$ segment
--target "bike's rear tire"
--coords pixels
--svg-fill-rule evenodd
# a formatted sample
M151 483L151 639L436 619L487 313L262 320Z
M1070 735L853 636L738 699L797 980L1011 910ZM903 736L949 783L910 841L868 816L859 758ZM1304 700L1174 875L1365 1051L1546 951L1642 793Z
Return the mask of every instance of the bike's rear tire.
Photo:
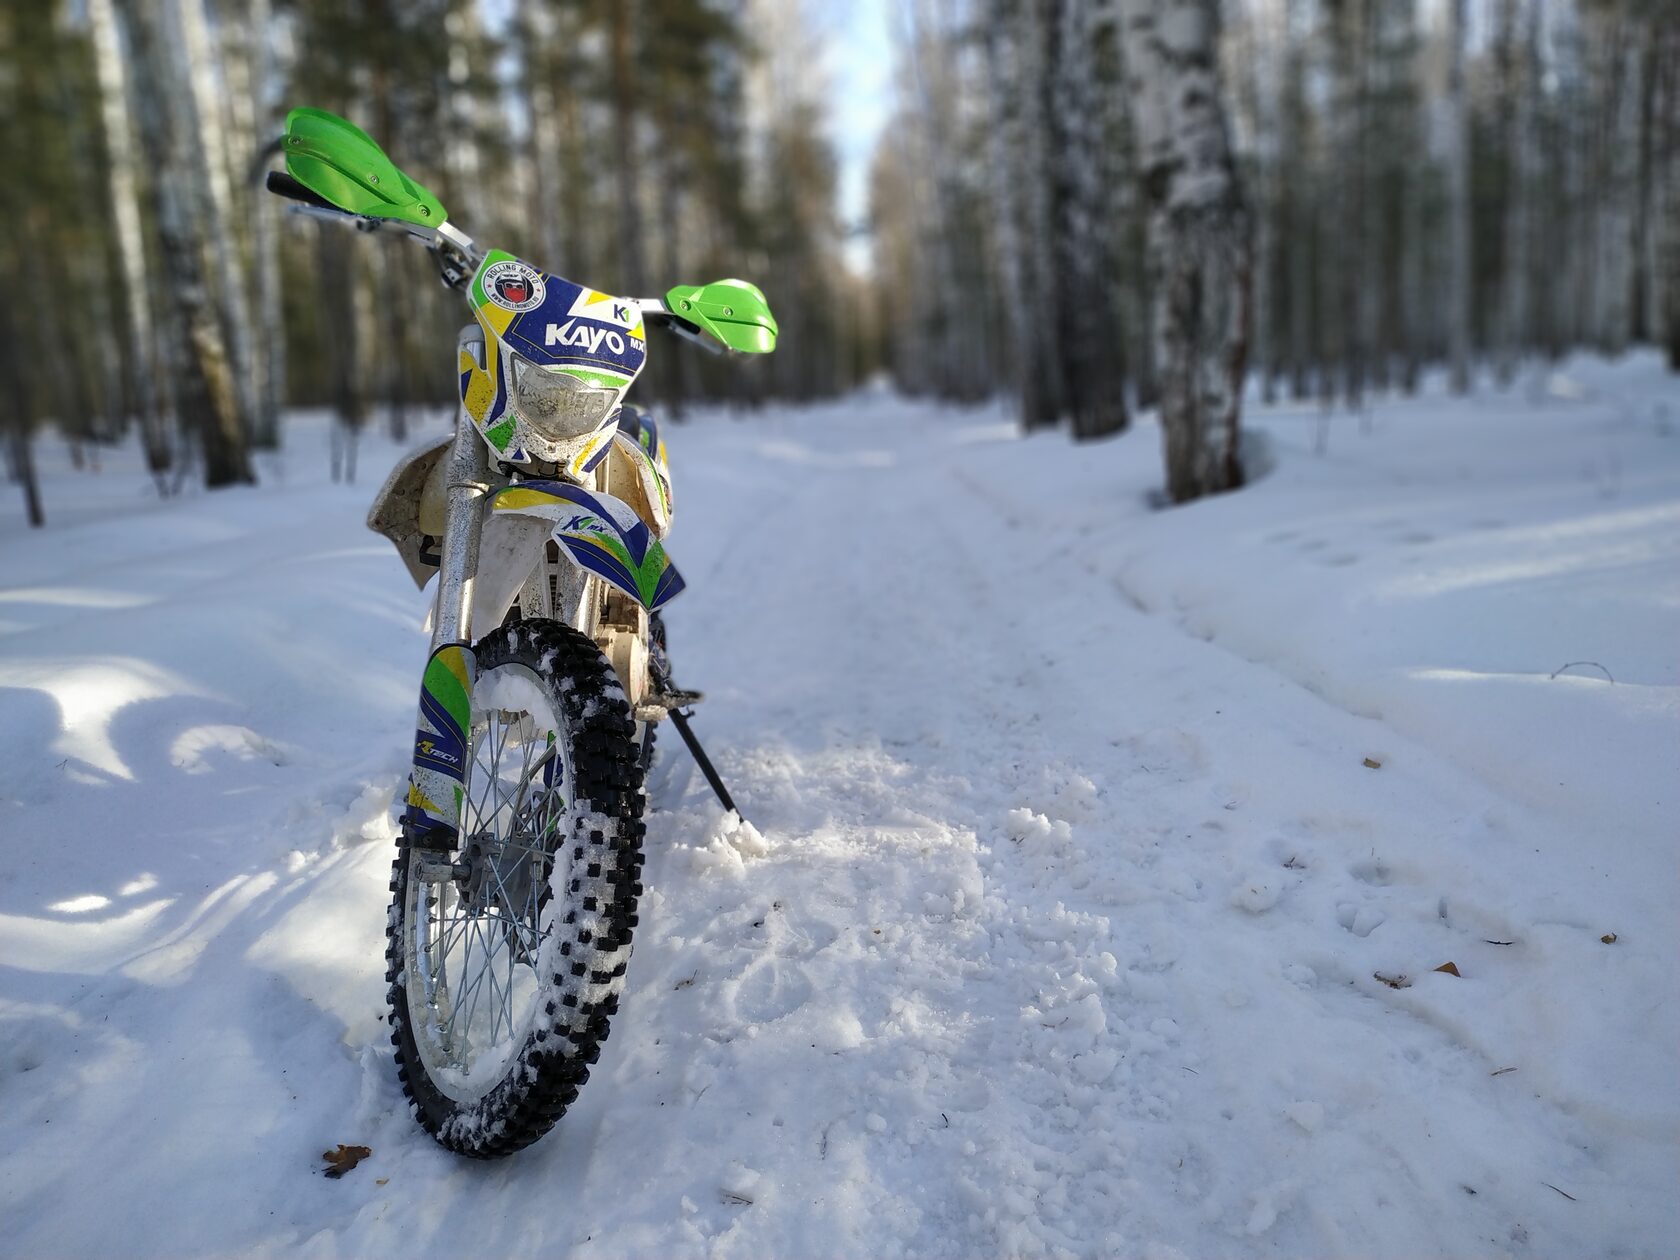
M496 1158L516 1152L545 1135L572 1103L598 1057L623 986L641 883L644 796L633 723L619 681L593 641L559 621L529 620L493 631L474 647L478 680L512 676L535 691L474 690L473 749L484 731L506 723L511 713L538 717L562 745L564 794L541 817L540 835L521 836L530 865L524 873L532 933L506 928L516 919L497 898L514 876L505 859L491 880L421 878L422 853L402 841L393 868L386 951L389 1006L400 1079L417 1121L446 1149L473 1158ZM436 1005L427 1006L421 972L429 967L419 941L448 952L451 931L457 942L482 924L480 953L487 959L506 943L508 976L519 968L522 1013L515 1019L510 995L507 1033L486 1068L494 1083L459 1072L445 1047L457 1034ZM525 710L507 709L509 693L532 697ZM465 790L472 801L473 774L484 769L475 750ZM456 917L439 925L446 901ZM438 971L429 969L434 994ZM536 793L534 781L520 795Z

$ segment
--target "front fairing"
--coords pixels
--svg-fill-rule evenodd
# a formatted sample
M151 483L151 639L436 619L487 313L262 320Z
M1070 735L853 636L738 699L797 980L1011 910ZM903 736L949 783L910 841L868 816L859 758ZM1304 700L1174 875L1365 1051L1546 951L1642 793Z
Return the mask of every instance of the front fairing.
M619 402L646 362L646 336L639 304L553 276L498 249L488 252L473 279L469 299L486 341L477 357L464 350L459 364L462 405L500 460L515 465L551 464L575 479L588 475L606 454L617 428L615 407L609 409L592 432L556 438L528 422L513 404L510 353L546 370L567 374L591 389L615 391Z

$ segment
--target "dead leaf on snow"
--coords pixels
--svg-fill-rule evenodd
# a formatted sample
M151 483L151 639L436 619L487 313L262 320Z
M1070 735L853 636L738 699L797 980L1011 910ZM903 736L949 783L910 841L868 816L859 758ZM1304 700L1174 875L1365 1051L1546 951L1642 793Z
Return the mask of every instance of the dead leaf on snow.
M1411 982L1408 976L1404 974L1388 974L1380 972L1373 972L1373 978L1385 985L1395 990L1403 989L1411 986Z
M1618 939L1618 934L1612 932L1601 936L1601 942L1607 944L1614 944Z
M1377 769L1381 768L1382 764L1379 760L1369 757L1365 757L1362 763L1364 767L1372 769Z
M1436 972L1448 974L1457 977L1461 977L1461 973L1454 962L1449 961L1434 969Z
M339 1144L336 1149L324 1152L322 1157L328 1166L322 1170L325 1176L332 1179L338 1179L371 1155L371 1149L365 1146Z

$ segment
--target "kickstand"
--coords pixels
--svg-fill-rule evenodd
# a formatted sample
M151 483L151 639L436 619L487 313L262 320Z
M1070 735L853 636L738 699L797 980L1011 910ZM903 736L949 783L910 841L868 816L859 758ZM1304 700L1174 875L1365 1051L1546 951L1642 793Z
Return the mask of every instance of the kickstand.
M678 709L671 709L668 714L688 749L717 797L726 810L741 818L740 813L712 764L689 725L688 715Z

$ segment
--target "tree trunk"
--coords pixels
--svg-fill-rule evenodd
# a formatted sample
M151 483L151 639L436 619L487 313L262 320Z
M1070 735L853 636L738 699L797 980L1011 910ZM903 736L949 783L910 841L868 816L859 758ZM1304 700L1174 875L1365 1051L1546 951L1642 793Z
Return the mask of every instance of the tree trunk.
M404 298L409 290L409 257L399 257L397 250L376 247L367 257L374 298L363 283L356 284L358 324L372 333L368 343L376 346L379 398L385 409L388 435L396 443L406 443L413 392L404 354L408 313L413 305ZM380 63L370 73L371 111L379 142L395 149L401 137L392 99L392 84L386 67ZM359 279L361 273L352 260L351 267Z
M1046 165L1049 145L1051 103L1048 98L1053 71L1049 40L1050 15L1043 5L1028 2L1020 6L1019 106L1021 113L1019 136L1023 223L1025 235L1023 288L1011 297L1025 305L1023 313L1031 343L1031 374L1022 380L1023 424L1029 429L1058 423L1067 394L1062 362L1056 343L1056 313L1062 302L1056 285L1054 211Z
M1466 0L1450 0L1449 59L1447 94L1444 104L1448 202L1447 209L1448 253L1445 286L1445 322L1453 392L1464 393L1470 388L1470 350L1472 285L1471 264L1471 209L1469 179L1468 109L1465 84Z
M1027 408L1027 390L1041 371L1035 356L1036 345L1027 306L1026 266L1019 219L1020 208L1016 193L1021 186L1020 167L1016 160L1022 148L1021 131L1020 40L1009 38L1010 0L991 0L988 20L982 24L985 52L992 89L987 98L990 115L988 134L992 201L997 227L997 249L1004 291L1009 297L1005 304L1011 350L1010 374L1014 384L1023 427L1032 428L1036 420ZM1006 61L1012 49L1017 55Z
M179 61L168 54L162 0L146 0L124 13L131 19L129 44L134 50L135 112L148 165L152 170L162 281L170 308L170 370L177 383L175 391L182 428L197 435L204 452L207 487L253 482L236 384L223 326L206 287L203 262L208 246L210 192L206 166L192 151L200 139L193 127L190 89L175 77Z
M1610 100L1606 118L1605 159L1608 179L1601 189L1602 206L1600 283L1603 315L1600 344L1608 353L1619 354L1626 349L1634 320L1628 302L1633 290L1629 274L1638 262L1631 250L1637 177L1638 120L1642 93L1639 79L1644 64L1638 38L1643 33L1627 13L1620 13L1613 22L1612 57L1609 63Z
M1149 209L1161 422L1168 494L1175 503L1241 486L1240 411L1248 342L1251 271L1248 215L1232 160L1220 92L1217 0L1123 0L1127 60L1140 148L1140 173Z
M253 419L253 444L262 449L278 448L280 416L286 397L287 358L280 259L280 218L282 211L278 198L261 191L255 198L252 230L258 322L263 335L259 338L257 404ZM280 136L281 121L273 107L272 87L276 80L270 0L251 0L250 21L255 34L256 53L252 87L255 128L259 144Z
M559 266L566 255L566 242L561 230L566 223L561 213L563 177L563 158L560 114L556 90L571 92L571 83L556 72L554 61L557 16L554 6L541 0L518 0L516 19L525 35L520 47L522 74L530 102L529 162L531 169L531 220L536 226L536 242L545 266Z
M1129 422L1125 399L1125 356L1111 308L1113 246L1103 238L1115 236L1115 226L1104 212L1096 130L1101 117L1093 44L1094 20L1089 0L1061 0L1060 20L1056 32L1054 119L1056 169L1053 173L1060 204L1056 236L1059 246L1057 291L1062 295L1057 324L1067 375L1067 403L1072 437L1082 441L1118 432Z
M333 480L353 480L353 450L356 437L365 422L366 404L361 359L357 291L359 287L354 250L355 241L342 231L323 224L316 236L317 292L316 316L321 334L330 395L335 412L335 426L331 451Z
M23 408L9 408L0 418L6 442L8 470L24 496L27 519L31 527L43 527L44 519L29 429L30 417ZM0 382L14 398L24 396L22 374L22 352L17 339L18 328L9 303L0 303Z
M1267 41L1261 27L1265 19L1261 14L1248 14L1237 58L1242 74L1233 91L1240 102L1239 109L1250 117L1254 133L1251 192L1255 206L1253 252L1253 343L1250 356L1258 375L1262 402L1268 405L1275 403L1280 350L1279 309L1288 298L1276 282L1279 249L1276 231L1278 196L1277 141L1281 124L1281 111L1278 105L1281 79L1278 68L1265 65Z
M236 207L227 162L228 151L222 96L213 73L215 62L206 24L203 0L173 0L170 48L178 82L189 90L173 93L171 101L194 140L186 149L199 169L204 244L217 291L215 311L223 327L232 379L231 384L241 427L248 440L256 404L256 372L252 365L252 325L236 224Z
M1637 342L1652 341L1657 320L1653 298L1657 263L1653 220L1656 216L1655 143L1660 37L1654 30L1643 33L1637 177L1631 245L1633 264L1630 274L1631 337Z
M1286 295L1290 396L1298 401L1308 398L1311 387L1309 368L1317 359L1313 319L1315 305L1313 299L1314 185L1307 152L1310 111L1307 102L1305 51L1295 32L1295 3L1285 8L1286 47L1281 75L1280 132L1277 143L1280 165L1280 234L1285 255L1286 282L1281 285Z
M171 452L158 390L159 367L140 214L133 141L129 121L131 111L125 84L125 70L110 0L89 0L89 18L95 54L107 155L107 175L117 250L123 276L132 378L131 394L136 403L146 465L161 493L167 493Z
M21 424L13 424L8 431L8 439L11 451L11 464L24 495L27 521L32 528L44 527L44 517L33 456L32 442L29 434Z
M637 15L634 0L618 0L612 6L610 46L612 93L612 116L615 152L613 165L618 191L616 213L619 230L619 285L631 296L645 296L646 285L640 193L640 168L637 141L636 82L634 48Z
M1654 281L1660 292L1655 301L1670 369L1680 373L1680 32L1671 24L1657 33L1664 52L1659 60L1663 80L1656 115L1663 123L1658 145L1666 178L1659 205L1666 203L1666 216L1655 210L1654 234L1661 236L1662 243L1657 252L1659 270Z
M1325 190L1332 229L1326 241L1333 255L1323 274L1325 308L1329 315L1328 330L1336 349L1337 385L1345 405L1356 410L1362 405L1368 348L1363 297L1371 283L1368 272L1371 259L1364 209L1367 194L1366 105L1363 81L1366 45L1364 5L1353 0L1338 0L1325 4L1333 96L1328 124L1335 175ZM1322 396L1329 402L1332 393L1325 389Z

